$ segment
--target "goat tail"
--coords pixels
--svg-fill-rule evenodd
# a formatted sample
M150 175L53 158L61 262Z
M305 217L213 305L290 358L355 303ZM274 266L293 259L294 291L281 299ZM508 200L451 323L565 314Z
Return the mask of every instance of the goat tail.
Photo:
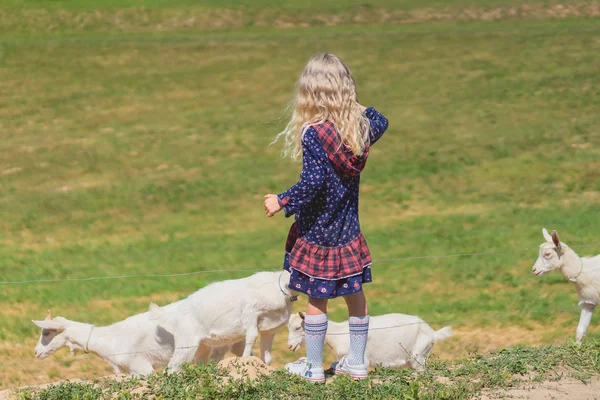
M150 320L154 320L158 322L158 323L162 323L166 322L167 318L167 312L155 303L150 303L149 308L149 316Z
M446 326L434 332L434 343L444 340L452 336L453 334L452 328L450 326Z

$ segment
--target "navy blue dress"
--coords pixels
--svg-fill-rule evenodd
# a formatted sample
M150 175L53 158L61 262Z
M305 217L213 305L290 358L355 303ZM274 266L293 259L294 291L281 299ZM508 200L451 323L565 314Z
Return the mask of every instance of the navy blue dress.
M360 174L366 164L370 146L377 142L388 127L388 119L371 107L364 112L370 122L369 141L362 155L356 156L342 144L337 128L329 121L308 127L302 136L303 166L299 182L277 197L287 218L296 215L288 236L283 267L291 273L289 288L315 298L333 298L362 292L362 285L372 281L370 265L372 260L366 241L361 232L358 215L358 205Z

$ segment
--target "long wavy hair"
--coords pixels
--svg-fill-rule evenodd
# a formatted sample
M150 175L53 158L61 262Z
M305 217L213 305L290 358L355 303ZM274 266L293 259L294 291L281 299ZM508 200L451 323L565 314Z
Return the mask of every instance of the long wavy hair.
M340 135L341 145L346 147L356 155L362 155L368 143L369 137L369 122L362 112L358 102L355 81L349 69L341 59L333 54L321 53L312 57L307 64L297 82L297 96L290 106L293 110L291 119L284 130L277 135L273 143L282 137L284 141L283 157L289 157L293 160L299 159L302 154L301 140L306 129L312 125L323 123L328 120L335 125Z

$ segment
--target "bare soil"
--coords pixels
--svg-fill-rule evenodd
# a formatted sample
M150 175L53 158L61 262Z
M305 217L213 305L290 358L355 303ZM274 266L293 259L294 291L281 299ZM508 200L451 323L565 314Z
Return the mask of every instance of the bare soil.
M485 393L480 400L511 399L548 400L561 400L565 399L572 400L589 400L600 399L600 381L594 377L588 384L571 378L566 378L559 381L546 382L521 388L489 392Z

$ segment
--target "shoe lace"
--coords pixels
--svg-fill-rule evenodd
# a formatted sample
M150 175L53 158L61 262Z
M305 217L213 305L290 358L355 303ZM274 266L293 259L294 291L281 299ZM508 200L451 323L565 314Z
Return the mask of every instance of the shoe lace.
M338 366L344 366L348 364L348 361L346 356L342 356L338 362Z
M307 365L307 359L303 357L297 360L292 363L294 365Z

